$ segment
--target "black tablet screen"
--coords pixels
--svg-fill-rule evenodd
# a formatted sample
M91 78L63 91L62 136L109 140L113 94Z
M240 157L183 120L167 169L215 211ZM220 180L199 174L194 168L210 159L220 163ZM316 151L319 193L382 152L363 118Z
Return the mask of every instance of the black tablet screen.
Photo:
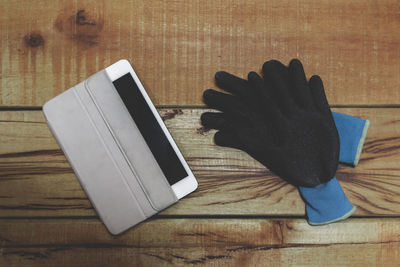
M134 80L132 76L128 73L113 82L115 87L123 101L151 151L168 181L171 186L188 175L179 159L151 110Z

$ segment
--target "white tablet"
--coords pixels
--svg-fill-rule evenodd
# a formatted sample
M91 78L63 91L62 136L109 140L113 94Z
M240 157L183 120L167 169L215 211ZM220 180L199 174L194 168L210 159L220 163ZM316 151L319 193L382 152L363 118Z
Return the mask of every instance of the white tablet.
M105 71L112 82L134 121L140 131L158 164L168 181L173 191L178 199L183 197L192 192L197 188L198 184L194 176L169 132L145 90L142 84L133 69L129 61L123 59L106 68Z
M118 234L143 221L173 204L197 188L197 182L194 176L138 78L128 61L121 60L106 69L101 70L88 78L47 102L43 107L48 124L91 202L111 234Z

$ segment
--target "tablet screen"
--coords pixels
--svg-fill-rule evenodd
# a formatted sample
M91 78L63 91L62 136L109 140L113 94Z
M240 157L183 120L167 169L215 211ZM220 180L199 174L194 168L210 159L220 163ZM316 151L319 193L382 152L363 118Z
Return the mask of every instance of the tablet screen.
M168 181L170 185L172 185L184 178L188 176L188 175L182 164L171 145L155 117L130 73L128 73L114 81L113 83L116 89L145 140L153 155Z

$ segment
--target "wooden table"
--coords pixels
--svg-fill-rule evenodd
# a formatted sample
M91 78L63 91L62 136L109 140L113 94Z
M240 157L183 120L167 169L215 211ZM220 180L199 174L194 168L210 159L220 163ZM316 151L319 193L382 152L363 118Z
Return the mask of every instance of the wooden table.
M400 266L400 4L396 0L368 1L355 0L267 1L262 0L202 1L88 1L14 1L0 0L0 266L162 266L166 265L257 266ZM352 219L326 226L312 227L306 223L304 205L296 189L271 173L244 153L231 149L216 147L212 139L214 132L200 127L199 116L205 109L201 99L202 90L215 87L213 77L215 72L222 69L243 77L251 70L259 71L264 61L274 58L287 63L295 56L303 61L307 75L319 74L324 80L328 98L334 110L370 119L371 124L359 167L340 166L337 176L352 203L358 207ZM111 236L99 220L59 147L47 127L41 109L44 102L120 58L129 58L199 181L198 190L153 218L119 236Z

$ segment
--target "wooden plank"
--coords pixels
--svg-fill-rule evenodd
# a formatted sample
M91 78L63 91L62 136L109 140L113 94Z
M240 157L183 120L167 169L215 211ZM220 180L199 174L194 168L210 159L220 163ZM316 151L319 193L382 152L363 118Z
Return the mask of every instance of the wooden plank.
M165 105L201 105L201 91L214 85L213 76L216 71L223 69L243 77L251 70L260 70L263 61L275 58L287 63L294 56L304 61L307 75L320 74L325 82L328 97L331 104L400 104L400 98L400 36L398 32L400 7L396 0L372 1L351 0L325 1L317 0L283 1L279 0L189 1L107 1L103 0L55 1L46 0L36 1L6 1L2 0L0 13L0 106L41 106L46 101L90 75L121 58L130 59L155 103Z
M394 266L400 262L400 219L351 219L345 222L318 227L311 227L304 220L228 219L164 219L150 220L119 236L110 236L100 222L95 220L0 220L1 247L0 264L7 266L102 266L106 265L121 266L164 266L168 265L179 266L189 264L213 266L366 266Z
M214 131L206 131L199 125L199 117L204 109L183 109L179 110L161 109L160 112L177 143L199 181L199 189L162 213L166 215L196 215L203 214L226 215L285 215L304 216L304 205L296 189L271 173L260 164L244 153L237 150L214 146L212 139ZM47 127L41 111L2 111L0 117L0 216L90 216L95 214L66 160ZM348 166L340 166L337 176L352 203L358 207L356 216L400 215L400 169L398 165L400 158L399 140L400 132L400 109L390 108L362 109L340 108L336 111L371 119L371 125L359 166L355 168Z

